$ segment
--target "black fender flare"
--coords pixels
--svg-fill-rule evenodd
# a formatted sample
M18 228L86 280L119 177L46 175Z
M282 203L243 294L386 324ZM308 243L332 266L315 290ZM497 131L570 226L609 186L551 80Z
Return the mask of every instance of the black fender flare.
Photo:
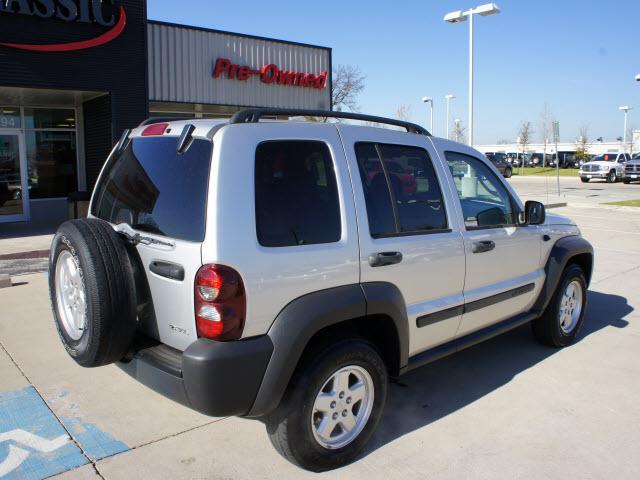
M588 257L588 264L585 273L587 288L589 285L593 268L593 248L591 244L582 237L577 235L560 238L554 245L551 250L545 266L545 280L539 296L532 310L537 314L542 314L553 296L558 286L562 273L570 260L578 256L584 257Z
M323 328L349 320L376 314L388 315L392 318L396 327L399 344L399 363L401 367L407 365L409 337L405 302L399 290L395 285L385 282L372 282L341 286L310 293L292 301L280 311L268 332L274 348L254 403L247 416L256 417L269 413L277 407L281 400L298 363L310 339Z

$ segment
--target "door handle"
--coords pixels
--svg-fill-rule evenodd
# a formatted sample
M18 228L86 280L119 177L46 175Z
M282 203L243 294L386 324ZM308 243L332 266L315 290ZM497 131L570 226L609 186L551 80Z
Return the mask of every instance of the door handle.
M477 242L472 243L472 252L475 253L481 253L493 250L495 247L495 243L492 241L481 241Z
M185 273L184 268L180 265L169 262L154 260L149 265L149 270L154 273L160 276L179 281L183 281L185 277Z
M369 263L371 267L377 267L390 265L400 263L403 257L401 252L378 252L369 256Z

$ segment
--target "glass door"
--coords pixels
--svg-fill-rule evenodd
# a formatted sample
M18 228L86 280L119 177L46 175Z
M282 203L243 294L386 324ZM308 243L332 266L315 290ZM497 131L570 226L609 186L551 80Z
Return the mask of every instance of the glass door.
M14 130L0 130L0 223L29 220L29 194L27 186L27 172L24 137L22 133Z

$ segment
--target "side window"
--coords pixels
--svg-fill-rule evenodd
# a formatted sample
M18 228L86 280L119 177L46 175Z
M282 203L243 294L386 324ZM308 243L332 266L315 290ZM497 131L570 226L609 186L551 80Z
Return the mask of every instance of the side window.
M447 230L447 219L442 195L432 163L426 150L419 147L361 142L354 145L364 191L371 237L379 237L406 234L417 234Z
M466 229L490 228L504 226L511 226L515 224L516 217L510 195L504 186L487 166L480 160L464 154L448 151L445 155L455 182L463 213Z
M262 143L257 147L255 165L255 192L257 237L260 244L267 247L279 247L337 242L341 236L340 210L336 179L332 158L327 144L317 141L270 141Z

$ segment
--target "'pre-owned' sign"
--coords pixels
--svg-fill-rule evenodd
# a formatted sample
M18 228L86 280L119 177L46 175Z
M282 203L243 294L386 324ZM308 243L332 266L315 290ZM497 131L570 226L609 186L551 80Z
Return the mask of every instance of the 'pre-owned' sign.
M218 78L224 74L227 78L245 81L252 76L258 76L263 83L272 84L288 85L321 89L326 88L327 76L326 70L316 74L292 71L281 69L276 64L269 64L264 66L259 69L253 69L248 66L242 66L232 63L229 59L223 58L218 58L215 62L212 74L213 78Z
M116 0L0 0L0 15L10 14L73 23L93 24L110 28L92 37L79 41L59 43L26 43L0 42L1 46L34 51L55 52L85 49L108 43L120 35L126 26L126 13L124 7L116 7Z

